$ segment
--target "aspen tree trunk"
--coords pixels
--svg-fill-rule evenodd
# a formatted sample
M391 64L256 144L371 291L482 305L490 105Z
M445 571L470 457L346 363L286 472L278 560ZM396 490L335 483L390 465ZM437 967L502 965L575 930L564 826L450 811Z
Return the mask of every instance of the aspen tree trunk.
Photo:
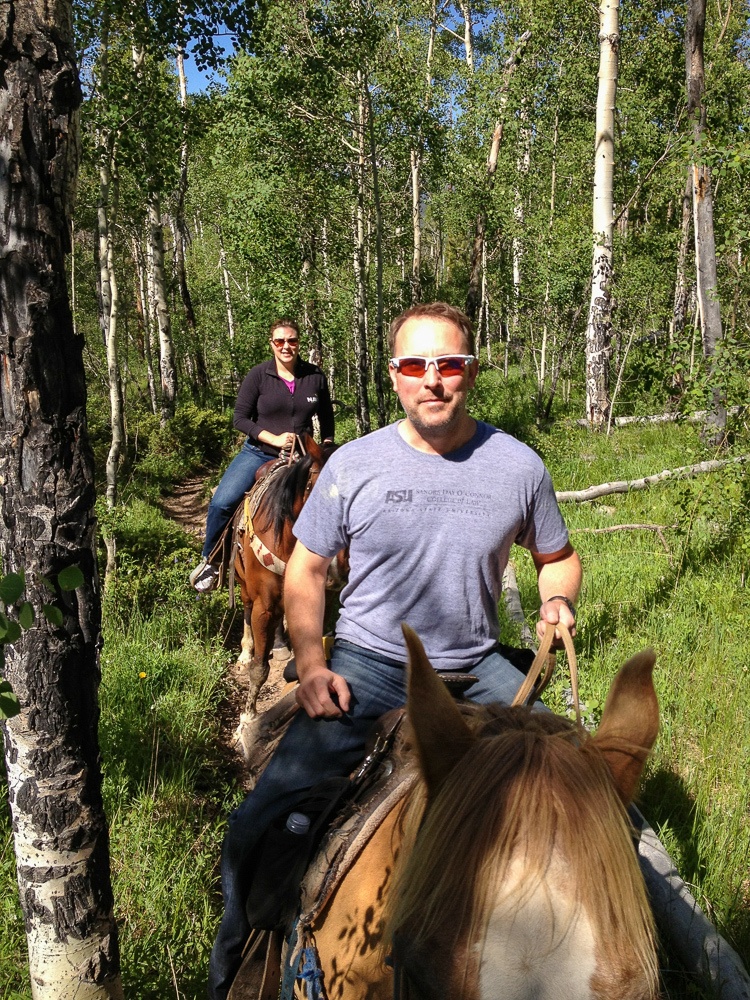
M365 209L365 167L364 98L360 85L358 101L358 122L357 137L359 152L358 159L354 167L357 185L355 219L355 238L353 260L355 283L355 308L356 312L354 346L355 356L356 422L358 437L368 433L371 428L368 392L367 313L366 238Z
M132 240L132 255L136 266L135 285L135 297L138 325L143 337L143 354L146 364L150 407L153 414L158 414L158 400L151 342L151 332L152 328L148 293L147 288L146 265L140 239L134 236Z
M413 247L410 289L411 305L421 301L422 290L421 285L422 236L421 189L421 167L423 152L423 128L420 122L416 145L410 151ZM437 26L436 0L432 0L430 24L426 62L426 80L423 110L426 116L430 107L433 82L431 70Z
M459 5L464 21L464 42L465 58L469 71L473 76L474 68L474 57L471 6L468 0L459 0Z
M540 357L537 402L537 413L541 410L547 373L548 330L550 311L549 306L550 286L551 245L555 214L556 198L556 182L557 178L556 165L559 128L559 105L555 111L552 145L552 155L550 189L550 208L548 226L547 270L543 311L544 316Z
M194 334L196 327L196 320L185 269L185 252L187 241L187 233L184 212L184 206L188 183L188 157L187 88L184 66L184 54L181 45L177 51L177 64L181 107L183 116L183 134L180 153L180 176L177 194L177 204L175 214L175 226L177 234L175 241L175 266L181 297L183 303L188 329Z
M71 196L77 170L76 122L81 93L73 56L71 2L19 3L10 1L0 22L0 268L0 483L0 560L5 571L26 569L26 596L35 610L35 624L7 649L5 673L21 701L22 712L2 726L20 898L28 940L31 993L34 1000L101 1000L122 997L116 924L113 917L107 828L103 810L97 733L100 630L100 600L96 568L93 457L88 438L82 338L74 335L63 260L70 247ZM84 582L74 591L49 593L40 579L53 579L70 564L80 567ZM55 626L42 613L42 604L55 603L61 622Z
M713 199L709 166L698 162L700 144L706 127L705 82L703 45L705 28L706 0L688 0L686 31L686 64L688 115L692 122L696 161L692 165L692 191L696 270L696 285L703 352L705 358L711 359L711 373L714 384L712 391L712 402L706 422L706 434L712 443L718 444L723 438L726 427L726 410L721 389L716 384L718 373L713 359L722 337L722 329L718 288L713 218Z
M489 200L494 183L498 157L504 129L504 121L508 100L508 91L513 74L520 62L532 33L528 31L519 37L515 50L506 61L500 95L499 113L493 133L489 155L488 155L484 197L476 218L470 270L469 286L466 300L465 311L473 323L476 317L480 301L482 253L485 239L486 223L486 204Z
M160 421L162 426L174 416L176 403L177 382L171 326L167 297L167 285L164 264L164 239L159 194L152 191L149 196L148 210L152 274L156 318L159 332L161 399L161 414Z
M376 340L375 379L378 420L378 427L384 427L388 421L384 380L385 367L384 330L383 275L382 229L383 225L377 157L374 129L374 115L367 77L365 74L362 81L366 104L366 109L373 188L373 198L376 218L375 233L376 275Z
M102 336L102 344L107 347L109 318L111 307L108 245L111 237L110 226L110 204L112 167L114 160L108 135L99 133L99 183L97 205L97 253L98 265L97 283L98 315Z
M523 231L525 216L524 210L523 193L517 185L514 192L514 221L516 231L512 240L514 305L513 314L513 325L517 336L519 332L523 245L520 235ZM519 132L521 147L516 163L516 176L521 178L528 174L530 162L530 150L531 138L530 131L526 123L528 118L524 100L522 102L520 114L521 126Z
M107 314L103 318L100 311L100 322L104 331L110 402L110 426L111 440L105 468L106 478L106 498L108 509L114 509L117 501L117 478L125 440L125 432L122 381L119 360L119 295L115 270L114 236L118 207L118 182L114 152L104 151L100 163L99 220L100 286L101 290L100 309L107 308ZM103 535L107 556L105 571L105 588L116 574L116 537L110 529L104 528Z
M600 48L596 125L593 207L593 229L594 243L591 296L586 333L586 417L593 430L607 427L610 409L609 381L613 261L613 227L614 124L618 67L619 31L619 0L600 0L599 10L600 20L599 42Z
M238 382L235 357L235 345L236 327L231 296L230 282L223 236L220 227L216 227L219 240L219 267L227 317L227 326L230 346L231 368L231 377L233 389Z

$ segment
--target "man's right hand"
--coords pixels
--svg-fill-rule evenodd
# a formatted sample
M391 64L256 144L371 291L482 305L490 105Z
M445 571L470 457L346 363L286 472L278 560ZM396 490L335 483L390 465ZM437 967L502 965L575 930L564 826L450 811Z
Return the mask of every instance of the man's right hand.
M348 683L343 677L324 667L315 667L307 670L300 680L296 693L296 700L311 718L336 718L347 712L350 706L350 691Z

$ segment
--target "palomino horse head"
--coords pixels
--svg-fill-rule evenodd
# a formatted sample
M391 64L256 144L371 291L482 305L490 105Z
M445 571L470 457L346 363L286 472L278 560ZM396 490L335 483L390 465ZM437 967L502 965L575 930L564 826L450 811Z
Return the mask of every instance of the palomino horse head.
M653 652L640 653L621 669L610 691L598 732L592 737L565 719L525 708L489 707L470 728L432 668L416 633L404 626L410 661L408 710L425 784L426 803L414 845L400 872L390 900L390 924L402 997L411 1000L484 1000L542 998L646 1000L657 995L657 980L653 925L625 808L632 797L658 728L658 706L652 680Z

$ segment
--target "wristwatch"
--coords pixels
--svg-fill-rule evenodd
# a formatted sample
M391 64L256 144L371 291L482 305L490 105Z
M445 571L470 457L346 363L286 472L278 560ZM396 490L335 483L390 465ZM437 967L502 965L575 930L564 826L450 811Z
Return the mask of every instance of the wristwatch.
M551 601L561 601L567 606L574 618L576 617L576 610L575 606L571 600L567 597L563 595L555 595L545 600L543 603L547 603Z

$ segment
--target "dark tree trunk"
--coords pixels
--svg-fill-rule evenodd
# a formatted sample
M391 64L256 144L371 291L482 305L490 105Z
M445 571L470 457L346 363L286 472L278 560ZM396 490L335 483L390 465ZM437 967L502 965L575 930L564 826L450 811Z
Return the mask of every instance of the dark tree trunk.
M20 699L22 713L5 725L5 751L21 901L26 923L33 997L58 1000L121 997L117 932L113 917L107 827L103 811L97 729L100 631L100 597L96 572L93 457L88 443L82 339L74 334L64 272L64 254L69 251L69 198L77 167L75 117L81 94L74 62L70 1L48 5L12 2L4 6L0 54L0 481L4 484L0 497L0 553L5 571L26 569L26 596L35 609L35 623L7 653L7 676ZM63 567L78 565L85 580L75 591L48 593L41 577L54 581ZM54 624L42 614L42 605L53 603L61 624Z
M697 290L704 357L711 360L712 398L706 429L706 437L715 445L722 441L726 426L726 411L722 393L718 385L718 374L713 359L722 336L713 221L713 202L710 167L695 161L692 165L692 183ZM688 0L686 31L686 74L688 115L692 122L694 144L698 150L706 125L704 55L703 50L706 9L706 0Z

